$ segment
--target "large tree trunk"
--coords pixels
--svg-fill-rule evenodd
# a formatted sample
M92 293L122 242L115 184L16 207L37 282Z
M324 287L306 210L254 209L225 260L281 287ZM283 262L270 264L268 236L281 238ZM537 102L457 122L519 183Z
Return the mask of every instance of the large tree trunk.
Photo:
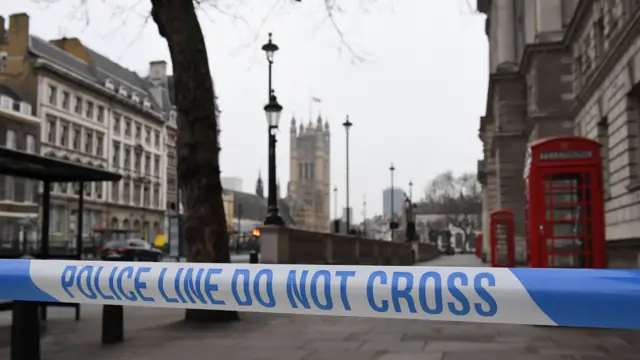
M175 103L178 113L178 135L177 140L178 162L178 174L185 214L182 233L186 240L188 249L187 258L189 262L206 262L229 263L230 259L227 226L222 197L222 188L220 179L219 150L216 114L214 100L215 96L203 34L197 18L193 2L186 0L151 0L152 6L151 14L158 27L160 35L166 39L172 57L174 83ZM235 312L199 310L186 310L186 320L204 322L237 320L239 315Z

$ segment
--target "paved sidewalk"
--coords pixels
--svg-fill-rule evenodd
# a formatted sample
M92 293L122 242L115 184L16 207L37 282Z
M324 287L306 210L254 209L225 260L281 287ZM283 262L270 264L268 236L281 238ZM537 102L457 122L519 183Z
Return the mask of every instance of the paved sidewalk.
M126 341L122 344L104 347L100 345L100 306L83 306L83 319L79 322L72 321L73 311L69 309L51 309L50 331L43 340L43 360L116 360L120 359L151 360L201 359L246 360L514 360L623 360L640 359L640 332L628 331L579 329L459 323L315 316L303 316L251 313L242 315L242 321L231 324L221 324L198 328L181 323L182 311L170 309L126 308ZM436 260L428 265L479 266L472 256L457 255ZM9 359L9 349L0 344L0 359ZM0 314L0 329L9 320L7 316Z

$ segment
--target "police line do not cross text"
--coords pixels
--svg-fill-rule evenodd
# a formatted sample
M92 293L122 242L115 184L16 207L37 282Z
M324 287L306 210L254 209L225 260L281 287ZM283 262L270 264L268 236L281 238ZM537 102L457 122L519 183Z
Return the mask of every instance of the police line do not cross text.
M59 285L70 301L108 303L131 305L214 309L296 313L332 313L350 315L383 313L409 315L459 317L494 317L498 311L498 303L492 291L496 286L496 276L490 271L463 271L423 268L388 268L365 266L246 266L215 264L199 265L169 264L97 263L82 265L65 265L62 269Z

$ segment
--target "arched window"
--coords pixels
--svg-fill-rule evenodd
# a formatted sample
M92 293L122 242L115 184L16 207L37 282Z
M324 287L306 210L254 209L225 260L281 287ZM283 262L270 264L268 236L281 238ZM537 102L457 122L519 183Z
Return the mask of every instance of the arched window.
M143 231L142 233L145 240L150 241L152 240L150 230L150 223L147 221L145 221L143 225Z
M130 230L130 223L128 219L124 219L122 224L122 228L126 230Z
M110 224L110 228L115 229L117 229L119 227L119 223L117 218L115 217L114 216L111 220Z

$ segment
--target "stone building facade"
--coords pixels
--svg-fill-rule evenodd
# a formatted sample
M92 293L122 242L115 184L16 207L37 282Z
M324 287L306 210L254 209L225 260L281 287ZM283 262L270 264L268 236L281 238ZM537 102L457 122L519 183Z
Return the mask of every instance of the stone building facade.
M0 247L6 247L17 246L22 240L33 241L37 238L38 196L38 182L32 180L3 175L0 179ZM20 150L31 153L39 153L39 142L41 121L33 115L33 110L31 104L25 102L8 86L0 84L0 145L10 149Z
M640 52L640 2L629 0L537 0L478 0L478 9L487 15L487 35L489 39L491 71L486 112L480 120L480 137L484 146L484 158L478 162L478 176L483 185L484 236L488 239L488 212L500 208L513 209L516 215L516 236L522 257L524 233L524 188L523 177L525 149L529 141L556 135L573 134L597 140L602 144L603 172L605 191L606 231L610 267L637 267L640 248L640 108Z
M40 152L45 155L76 162L121 173L124 179L116 183L87 183L83 190L67 184L56 184L52 193L51 226L52 241L70 241L78 230L85 236L90 236L92 227L113 227L129 229L150 240L163 231L166 188L164 130L165 121L161 106L151 91L152 85L135 74L82 44L79 39L69 38L47 41L29 34L29 17L25 14L14 14L9 17L9 27L5 26L4 18L0 18L0 71L0 82L11 86L19 96L34 105L35 112L42 122L40 137ZM85 211L82 229L76 229L77 197L80 190L85 192Z
M287 200L296 227L313 231L330 232L330 156L331 152L329 123L318 116L315 125L310 121L306 127L302 122L298 126L295 118L291 119L290 136L290 180L288 185Z

